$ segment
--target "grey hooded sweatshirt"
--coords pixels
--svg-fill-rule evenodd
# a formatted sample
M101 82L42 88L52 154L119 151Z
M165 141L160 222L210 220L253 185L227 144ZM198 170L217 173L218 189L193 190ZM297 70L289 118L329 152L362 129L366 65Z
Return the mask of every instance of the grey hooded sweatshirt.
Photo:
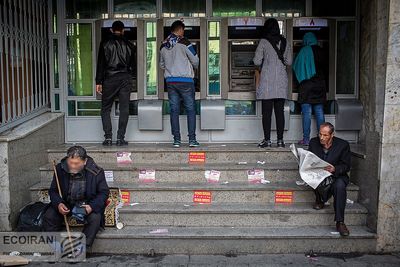
M164 70L164 76L167 82L189 82L193 83L194 73L193 68L198 68L199 63L199 59L197 54L194 48L187 38L183 37L180 37L174 34L170 34L163 42L160 49L160 60L159 62L160 68Z

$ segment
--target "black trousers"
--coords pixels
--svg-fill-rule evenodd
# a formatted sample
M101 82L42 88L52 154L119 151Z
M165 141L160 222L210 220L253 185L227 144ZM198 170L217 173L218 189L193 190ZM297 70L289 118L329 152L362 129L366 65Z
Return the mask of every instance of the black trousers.
M119 121L118 126L117 139L124 139L129 116L129 108L130 96L131 90L133 86L132 81L132 75L125 73L120 73L107 78L103 83L101 115L102 119L103 129L105 133L105 139L112 139L112 124L110 116L112 106L116 97L118 97L119 101Z
M346 189L347 185L349 182L347 178L339 177L337 177L332 185L330 190L329 190L325 196L321 196L316 190L314 190L316 197L316 202L324 202L328 201L331 196L333 196L334 200L333 204L335 213L335 221L338 222L344 222L344 218L345 210L347 199L347 193Z
M285 99L269 99L267 100L262 100L262 121L264 133L264 139L266 140L270 140L271 136L270 137L271 129L271 123L272 111L273 109L275 113L277 132L277 139L279 140L283 140L284 126L285 122L284 113L284 109Z
M43 221L44 230L50 232L57 232L63 230L64 219L62 215L51 205L47 210L44 216ZM87 224L85 224L82 232L86 235L86 246L90 247L93 243L96 235L100 228L101 224L102 215L97 213L91 212L87 217Z

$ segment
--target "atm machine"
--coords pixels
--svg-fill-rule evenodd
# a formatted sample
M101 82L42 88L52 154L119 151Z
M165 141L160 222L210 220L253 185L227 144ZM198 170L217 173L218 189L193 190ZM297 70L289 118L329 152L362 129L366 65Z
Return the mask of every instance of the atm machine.
M202 77L202 73L201 66L202 68L201 51L201 20L198 18L181 18L185 25L185 37L191 42L200 60L199 68L194 69L194 79L196 96L196 100L200 99L201 83ZM168 37L171 32L171 24L178 19L173 18L171 19L160 19L158 23L158 29L162 29L158 34L162 36L159 44L163 40ZM168 99L166 86L163 71L159 71L159 96L163 99Z
M224 95L227 99L234 100L255 100L255 77L254 79L255 67L253 61L254 56L258 43L262 36L264 18L226 18L227 22L227 34L228 60L228 88L225 88Z
M363 108L361 102L357 99L336 99L336 62L335 58L336 40L336 21L332 19L318 18L297 18L288 21L288 28L291 32L289 34L293 47L293 57L294 59L302 46L302 40L305 33L312 32L316 35L319 45L322 49L325 64L322 66L327 85L327 98L328 102L325 108L325 112L336 115L335 122L335 127L337 130L348 131L361 130L362 124L362 116ZM289 89L292 100L297 101L298 97L298 83L293 72L289 72ZM300 113L300 105L296 104L292 108L295 113Z
M124 35L133 46L135 50L136 60L136 64L135 73L133 74L132 87L130 98L131 101L137 101L137 108L138 130L163 130L162 119L162 102L157 99L145 99L146 65L146 21L137 19L121 19L125 26ZM112 34L111 30L112 24L115 20L99 20L95 22L96 26L95 32L96 40L96 59L98 53L100 42L107 39ZM97 94L96 98L101 100L101 96ZM154 53L158 53L157 49Z
M256 100L255 69L256 71L253 60L255 52L263 33L264 18L255 17L257 18L227 18L227 39L226 41L228 49L228 74L226 78L228 81L228 87L225 89L223 94L226 99L233 100ZM285 103L285 130L289 130L290 120L290 113L289 104ZM286 25L284 21L278 21L281 29L281 33L285 35L286 31ZM276 129L275 120L272 120L272 129Z
M95 49L96 57L96 61L99 50L100 42L106 40L112 34L111 30L112 24L115 20L99 20L95 22L95 26L96 25L95 29L96 51ZM135 54L137 55L138 49L137 50L138 44L138 21L134 19L130 19L128 20L121 20L125 26L124 31L124 35L129 41L133 46L135 50ZM132 82L133 84L131 94L131 100L137 100L138 84L138 68L135 68L134 76ZM97 99L101 99L101 97L98 93L96 96Z
M318 18L299 18L288 21L288 24L292 24L290 28L290 32L289 34L291 38L293 55L293 61L302 47L302 40L305 33L312 32L317 36L318 44L322 49L323 62L326 63L321 66L325 75L327 86L327 96L328 100L335 100L335 22L334 20ZM292 70L289 74L289 90L291 90L290 98L296 101L298 97L298 82Z

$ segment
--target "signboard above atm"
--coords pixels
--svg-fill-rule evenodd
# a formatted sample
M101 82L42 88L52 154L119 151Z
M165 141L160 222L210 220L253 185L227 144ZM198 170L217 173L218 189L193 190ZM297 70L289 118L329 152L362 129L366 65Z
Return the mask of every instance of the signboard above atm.
M328 21L327 19L317 18L299 18L293 20L293 26L296 27L328 27Z
M130 19L131 20L127 20L121 19L120 22L121 20L124 24L124 26L128 28L133 27L137 27L137 25L136 20ZM111 28L113 23L116 20L102 20L102 25L101 27L107 28Z
M264 22L264 18L250 18L247 17L243 18L229 18L228 23L228 38L229 40L240 39L260 39L262 36L262 30Z
M264 22L264 19L262 18L252 18L246 17L244 18L230 18L228 22L228 26L263 26Z
M297 19L293 19L293 40L302 40L305 33L310 31L314 33L316 36L318 40L329 40L329 21L328 19L318 18L295 18Z

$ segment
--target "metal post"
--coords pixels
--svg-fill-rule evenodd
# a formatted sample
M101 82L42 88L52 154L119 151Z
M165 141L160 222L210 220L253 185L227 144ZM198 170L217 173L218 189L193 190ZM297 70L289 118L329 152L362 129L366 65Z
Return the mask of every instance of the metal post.
M3 59L4 61L3 55L4 51L3 46L3 41L5 29L4 30L5 26L2 22L3 22L3 17L4 17L1 11L2 9L3 11L4 7L0 5L0 73L1 99L1 124L4 124L6 120L5 101L5 91L4 72L4 68Z

